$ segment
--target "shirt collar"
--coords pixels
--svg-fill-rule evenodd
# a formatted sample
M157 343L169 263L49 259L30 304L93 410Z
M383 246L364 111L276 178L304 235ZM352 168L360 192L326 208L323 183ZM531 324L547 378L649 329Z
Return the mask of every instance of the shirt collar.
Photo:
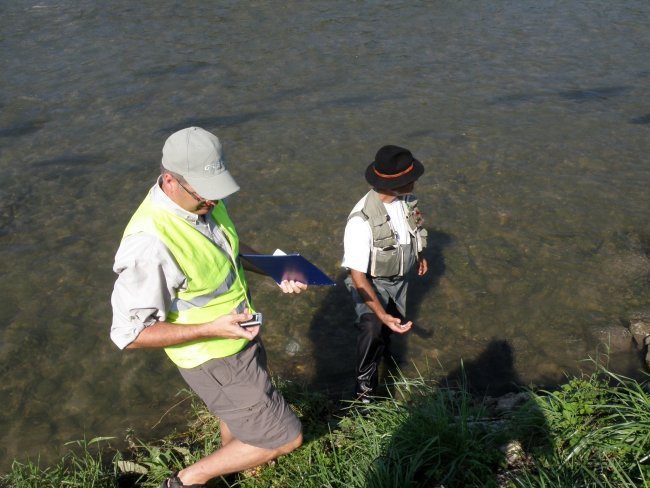
M189 212L182 208L165 194L161 187L162 180L162 176L159 176L156 182L150 190L150 196L154 204L160 206L178 216L186 220L195 224L199 220L199 215Z

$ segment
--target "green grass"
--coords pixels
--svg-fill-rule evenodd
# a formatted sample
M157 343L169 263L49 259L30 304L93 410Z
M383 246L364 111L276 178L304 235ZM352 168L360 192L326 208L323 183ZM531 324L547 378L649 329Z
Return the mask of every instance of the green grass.
M471 397L465 387L441 387L421 378L397 378L392 386L393 395L375 403L362 412L350 404L337 404L317 393L307 391L292 382L277 381L279 387L303 422L305 441L300 449L248 475L235 475L211 481L211 487L357 487L361 488L416 487L631 487L650 486L650 399L648 385L613 373L599 366L595 374L571 379L556 391L529 392L529 401L514 413L494 418L481 401ZM42 468L38 462L14 463L10 471L0 478L0 487L157 487L172 469L179 469L219 447L218 420L195 404L187 431L172 435L160 441L147 443L130 438L130 448L118 453L110 447L110 439L98 438L71 444L69 453L56 465ZM524 447L524 454L509 465L501 447L514 439Z
M14 462L9 473L0 478L0 486L27 488L58 487L94 487L117 486L114 481L118 476L117 466L106 460L101 444L108 442L110 438L97 437L89 441L83 440L65 444L70 447L69 453L56 465L44 468L40 467L38 462L30 462L24 463Z
M533 467L522 474L515 486L588 486L599 487L650 486L650 394L648 381L644 384L613 373L599 366L597 372L587 377L571 379L557 391L541 393L533 397L536 406L542 414L547 424L546 443L533 444L531 450L535 462Z

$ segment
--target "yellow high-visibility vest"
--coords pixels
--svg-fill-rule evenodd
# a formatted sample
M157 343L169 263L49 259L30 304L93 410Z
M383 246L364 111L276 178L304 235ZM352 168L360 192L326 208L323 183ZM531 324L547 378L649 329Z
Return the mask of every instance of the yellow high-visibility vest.
M239 253L239 241L234 225L229 217L223 202L218 202L209 215L218 225L230 243L235 260L224 252L182 218L163 208L152 204L149 194L132 217L124 232L123 239L140 231L156 236L166 245L187 279L187 289L178 291L165 321L176 324L201 324L231 313L234 308L241 313L245 307L254 312L248 293L248 287L242 266L237 257ZM176 365L183 368L195 367L211 359L229 356L242 350L247 343L247 339L208 338L165 348L165 352Z

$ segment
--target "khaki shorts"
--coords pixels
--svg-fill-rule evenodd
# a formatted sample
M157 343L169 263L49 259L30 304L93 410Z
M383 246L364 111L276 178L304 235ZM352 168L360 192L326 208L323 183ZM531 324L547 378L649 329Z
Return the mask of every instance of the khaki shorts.
M229 357L213 359L194 368L179 368L181 374L189 386L205 403L211 413L224 421L235 438L247 444L262 448L274 449L294 440L301 432L301 424L282 396L272 385L266 367L266 354L261 341L257 340L248 344L245 349Z

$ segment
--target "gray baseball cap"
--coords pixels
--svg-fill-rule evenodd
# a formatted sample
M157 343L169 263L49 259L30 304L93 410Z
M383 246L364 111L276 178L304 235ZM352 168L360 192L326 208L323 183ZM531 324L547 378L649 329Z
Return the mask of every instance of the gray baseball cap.
M238 191L240 188L225 167L222 145L217 137L211 133L199 127L189 127L176 132L167 139L162 150L162 166L166 169L183 177L201 197L210 200L217 200L222 199Z

